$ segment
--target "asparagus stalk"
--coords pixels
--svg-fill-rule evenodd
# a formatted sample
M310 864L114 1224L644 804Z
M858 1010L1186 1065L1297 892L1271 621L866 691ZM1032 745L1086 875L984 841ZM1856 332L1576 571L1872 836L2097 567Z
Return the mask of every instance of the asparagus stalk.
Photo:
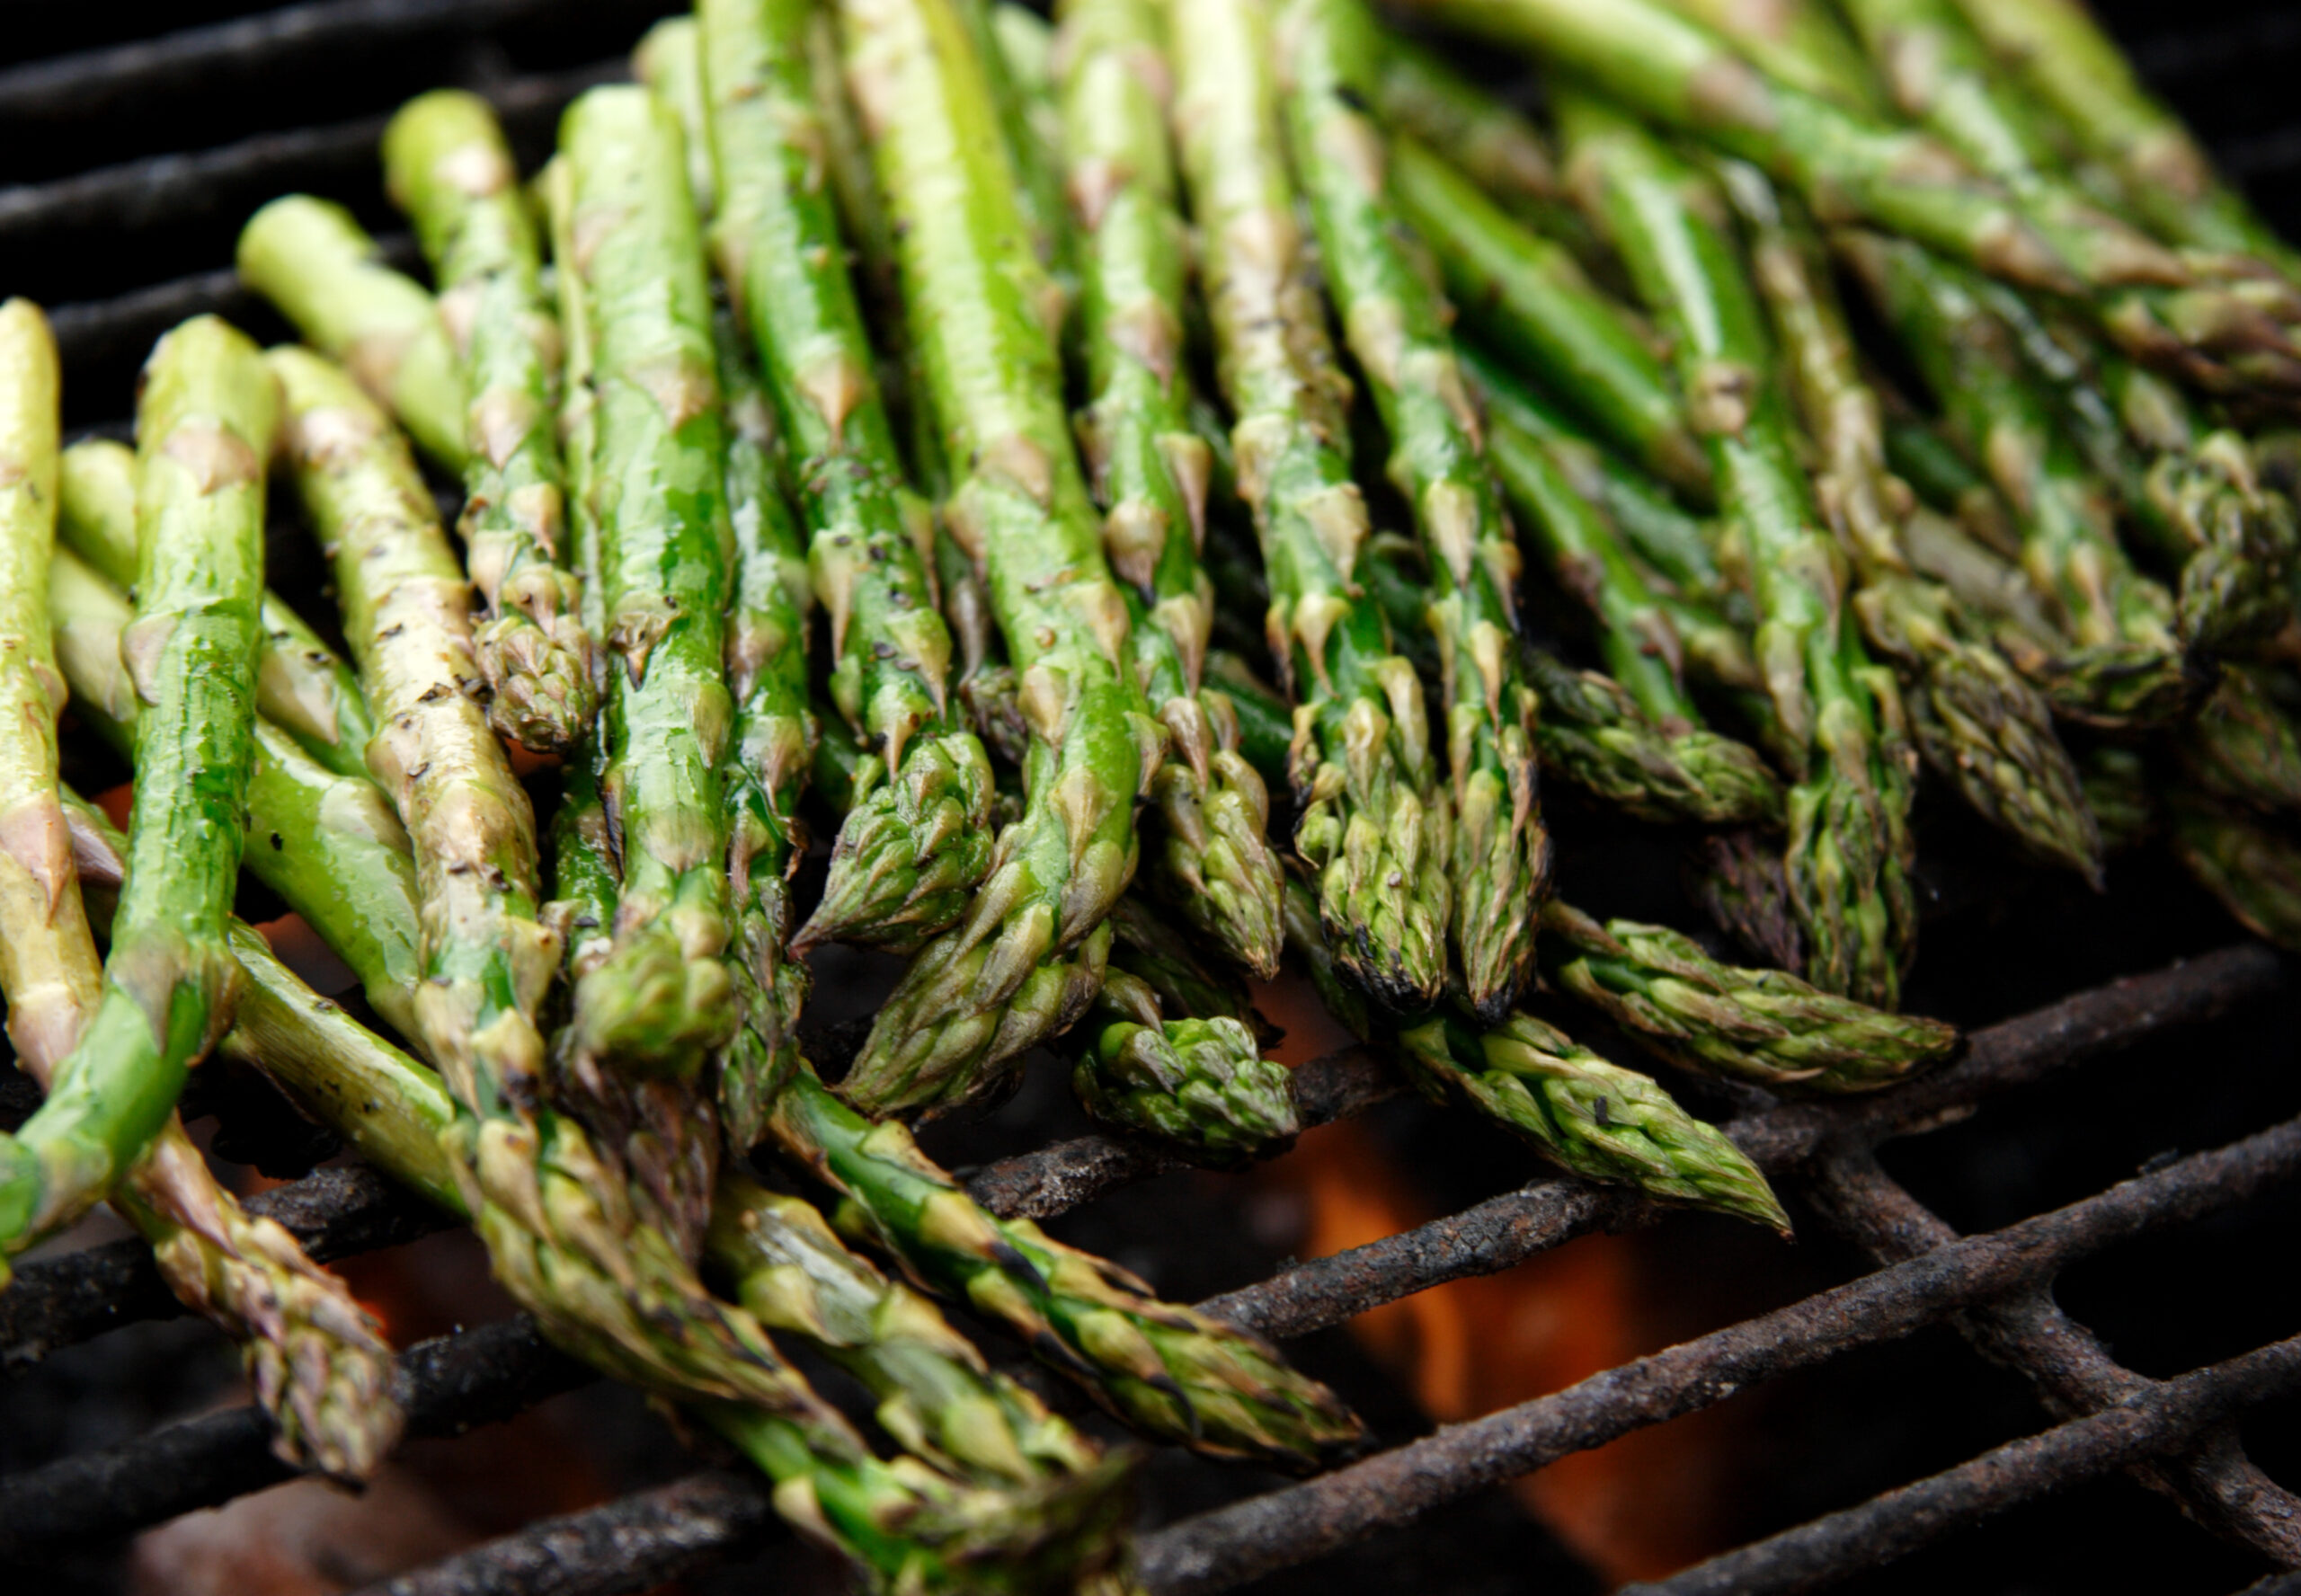
M1719 197L1637 126L1577 94L1561 106L1574 163L1657 317L1670 332L1692 421L1710 447L1721 503L1746 545L1760 625L1755 645L1783 736L1805 754L1790 801L1786 865L1792 908L1805 936L1808 976L1817 986L1890 1009L1915 937L1915 916L1907 873L1912 852L1906 820L1911 776L1900 705L1890 675L1871 662L1841 598L1846 588L1844 559L1821 525L1794 453L1786 397L1770 377L1772 355L1759 306L1732 239L1715 223Z
M699 14L667 17L653 24L633 49L630 59L633 77L650 90L678 118L682 132L689 193L699 220L707 226L716 214L720 191L708 129L703 61L702 25Z
M1763 167L1824 216L1860 218L2006 280L2072 299L2119 348L2211 392L2289 395L2301 384L2300 297L2250 262L2181 256L2117 224L2101 225L2082 207L2040 203L1978 174L1930 135L1835 105L1764 72L1707 28L1673 14L1655 0L1420 0L1420 7L1487 35L1536 49L1564 70L1644 115Z
M924 949L888 1002L841 1092L869 1113L946 1112L1004 1085L1026 1049L1075 1022L1098 987L1110 936L1103 922L1137 864L1133 806L1158 772L1167 735L1128 669L1129 611L1106 564L1063 412L1059 364L1043 311L1051 286L1026 248L986 82L962 19L946 0L856 0L841 8L849 77L872 137L881 188L895 217L911 339L943 453L956 475L945 509L951 530L982 570L1019 678L1019 701L1031 730L1023 817L1000 832L989 877L964 919Z
M1886 102L1885 92L1863 51L1840 25L1828 0L1769 0L1755 5L1741 0L1662 0L1670 10L1723 36L1761 69L1799 91L1857 112L1876 114Z
M1297 887L1287 899L1290 946L1304 960L1328 1007L1363 1037L1388 1049L1421 1089L1442 1100L1454 1099L1522 1138L1568 1173L1602 1183L1630 1185L1658 1200L1714 1210L1788 1232L1789 1221L1762 1173L1717 1129L1689 1115L1649 1077L1612 1065L1531 1015L1515 1012L1500 1024L1486 1028L1446 1009L1404 1022L1376 1021L1341 983L1307 892Z
M409 840L389 802L370 777L342 776L319 765L279 727L259 718L253 729L255 757L248 789L243 865L363 972L363 993L373 1010L404 1035L417 1033L413 998L420 981ZM71 691L74 713L119 755L132 761L140 700L122 656L121 643L135 616L126 596L69 551L58 548L49 568L48 595L57 659Z
M2301 813L2301 740L2288 706L2278 700L2270 669L2260 666L2233 665L2226 668L2214 693L2178 733L2181 765L2191 782L2211 795L2269 812Z
M1534 930L1551 864L1551 841L1541 818L1533 735L1537 701L1522 669L1515 590L1523 559L1486 464L1482 437L1447 333L1450 309L1399 244L1399 216L1389 195L1381 138L1364 111L1376 44L1371 17L1350 0L1291 0L1279 22L1289 143L1317 230L1326 276L1352 351L1373 394L1392 448L1389 473L1413 507L1431 585L1426 623L1437 637L1453 788L1452 942L1470 1005L1483 1018L1498 1021L1533 978Z
M716 181L724 195L710 243L759 356L807 525L815 590L831 619L832 700L848 726L875 750L837 839L822 903L793 939L793 953L833 938L912 947L956 921L990 864L992 778L982 745L949 700L950 635L934 603L934 584L924 554L925 510L906 494L892 430L872 375L872 352L849 279L822 164L809 154L822 133L822 95L807 45L814 12L791 0L706 0L699 9Z
M436 302L421 286L382 262L376 244L342 206L304 195L289 195L271 202L253 215L238 236L235 266L243 281L270 300L312 346L346 366L373 398L392 411L425 454L442 467L460 474L466 464L467 395L452 340Z
M715 375L704 257L675 116L642 89L592 90L571 106L561 129L568 232L581 245L560 267L579 279L594 403L589 474L595 485L603 643L609 657L601 785L621 845L623 883L610 953L576 985L570 1054L611 1069L689 1079L730 1033L725 798L719 773L733 716L724 665L732 531L725 498L726 430Z
M1958 9L2029 93L2055 116L2086 155L2107 165L2119 176L2125 200L2152 228L2172 242L2211 252L2253 255L2294 275L2301 259L2214 170L2209 159L2178 117L2141 85L2122 54L2075 0L1958 0Z
M1151 0L1073 0L1062 8L1064 148L1081 281L1081 327L1091 399L1078 425L1104 517L1104 546L1115 574L1127 585L1135 669L1175 749L1150 789L1162 825L1154 836L1148 875L1165 902L1253 974L1266 980L1276 973L1281 949L1282 864L1266 838L1269 802L1263 779L1238 752L1235 715L1219 691L1202 691L1203 662L1213 622L1213 591L1197 555L1204 533L1210 451L1191 428L1184 358L1185 244L1165 124L1167 70Z
M1937 1021L1888 1013L1817 990L1783 971L1734 968L1712 960L1692 940L1666 927L1616 919L1604 923L1556 900L1544 908L1544 977L1559 989L1594 1006L1655 1055L1684 1068L1802 1091L1835 1094L1877 1089L1944 1060L1958 1043L1954 1028Z
M1817 239L1789 214L1763 175L1738 163L1724 163L1722 181L1751 237L1753 273L1783 350L1797 403L1819 457L1814 474L1817 499L1852 565L1856 586L1852 606L1870 644L1899 668L1914 739L1931 767L1975 811L2014 838L2029 853L2101 882L2101 846L2074 767L2053 730L2048 705L1965 616L1945 588L1914 572L1901 532L1915 504L1913 493L1887 466L1881 405L1856 367L1852 343Z
M1304 1472L1328 1466L1358 1448L1364 1432L1332 1392L1291 1370L1270 1346L1246 1332L1154 1298L1146 1284L1112 1264L1051 1240L1031 1221L994 1219L921 1153L900 1122L872 1124L826 1089L803 1063L777 1101L774 1129L780 1149L842 1195L834 1219L841 1229L885 1249L920 1286L955 1299L1018 1334L1040 1359L1079 1382L1098 1404L1143 1434L1205 1453Z
M1659 478L1702 502L1712 495L1709 460L1685 424L1684 409L1646 332L1614 300L1593 288L1565 247L1517 224L1465 175L1411 137L1395 135L1390 142L1389 187L1396 203L1441 267L1448 293L1476 328L1524 369L1539 377L1577 406L1605 440Z
M1094 1033L1073 1068L1073 1088L1091 1116L1109 1125L1143 1132L1183 1148L1202 1161L1220 1166L1241 1163L1289 1147L1301 1129L1291 1069L1262 1056L1254 1033L1244 1022L1226 1015L1164 1017L1159 996L1145 982L1115 968L1106 974L1094 1019Z
M191 1068L228 1023L234 989L222 937L237 873L253 749L253 680L262 574L263 463L271 448L277 398L254 345L218 319L201 316L164 336L146 367L138 396L138 602L120 655L143 700L134 735L138 781L131 816L129 872L102 987L84 1021L34 1015L21 1026L28 1035L53 1027L39 1046L51 1062L46 1100L14 1137L0 1139L0 1251L12 1255L69 1222L112 1189L165 1126ZM8 313L22 332L8 354L25 420L9 427L11 448L49 408L41 397L55 391L51 347L24 324L30 306ZM61 827L41 827L35 813L27 835L53 885L23 883L53 906L68 887ZM42 504L53 507L55 464L28 460ZM17 528L14 542L46 545L45 528ZM34 509L11 494L12 520Z
M729 964L743 1020L719 1060L718 1101L728 1147L746 1149L761 1137L768 1085L780 1073L779 1054L796 1047L795 1025L809 987L806 967L786 951L794 918L789 877L805 849L796 805L810 776L817 732L807 682L807 606L811 597L804 541L780 490L777 440L765 395L731 316L715 317L720 377L731 421L727 493L735 546L733 607L728 625L727 656L736 717L721 774L728 805L730 893L734 931Z
M559 339L540 280L540 242L504 136L486 102L461 91L438 91L413 101L395 116L383 140L388 188L413 219L440 291L440 311L457 346L460 376L468 397L465 504L458 528L484 617L475 636L478 660L490 691L489 717L500 733L534 751L564 753L588 740L598 706L593 643L582 620L582 581L565 565L564 477L554 429Z
M2158 829L2163 806L2154 787L2148 760L2141 749L2104 741L2086 749L2079 760L2088 802L2099 819L2106 851L2113 854L2137 847Z
M365 749L375 730L352 671L279 594L267 588L262 599L256 683L258 713L290 735L311 758L338 774L366 779ZM60 543L95 567L104 579L123 590L134 582L138 557L135 519L136 470L134 451L110 440L92 438L63 450L59 474L57 536Z
M298 350L271 357L290 389L291 445L315 517L336 544L335 567L362 672L386 727L378 759L415 838L429 977L417 1000L427 1047L443 1064L460 1112L440 1140L501 1281L571 1352L658 1395L706 1404L702 1415L784 1484L780 1505L797 1524L846 1549L895 1589L908 1577L938 1585L946 1545L962 1543L982 1526L947 1521L982 1506L876 1463L846 1423L781 1362L753 1320L708 1297L662 1221L678 1221L678 1193L635 1194L573 1121L539 1107L544 1051L532 1016L557 958L554 938L535 920L534 844L525 800L466 684L475 683L461 573L422 502L412 464L347 379Z
M1201 1019L1230 1018L1254 1026L1257 1019L1247 988L1231 967L1218 966L1204 956L1204 944L1167 918L1137 892L1130 891L1114 909L1110 921L1115 931L1110 971L1127 975L1150 989L1162 1012ZM1276 767L1283 769L1286 746L1284 705L1277 705L1279 732L1275 740Z
M1954 438L1970 457L1982 463L2019 519L2023 566L2075 645L2053 654L2016 659L2064 716L2112 728L2159 725L2177 719L2192 705L2199 685L2173 630L2174 602L2163 587L2136 572L2115 540L2110 505L2022 366L2006 332L1954 267L1906 243L1864 233L1843 236L1839 248L1866 284L1941 404Z
M1239 492L1252 510L1272 591L1266 625L1273 653L1298 705L1290 773L1300 811L1295 847L1316 875L1320 916L1352 980L1389 1004L1419 1007L1444 989L1453 903L1446 865L1453 852L1452 804L1430 757L1428 716L1414 667L1396 652L1382 614L1355 583L1360 552L1369 529L1365 506L1350 474L1345 409L1348 391L1327 336L1284 158L1266 17L1251 0L1177 0L1168 12L1169 33L1191 46L1176 51L1173 120L1200 244L1203 280L1216 346L1218 376L1231 409Z

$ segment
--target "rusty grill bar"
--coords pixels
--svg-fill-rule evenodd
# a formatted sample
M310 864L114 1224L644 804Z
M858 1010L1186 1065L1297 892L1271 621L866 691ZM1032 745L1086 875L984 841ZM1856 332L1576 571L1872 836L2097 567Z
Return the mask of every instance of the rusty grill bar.
M2123 1468L2212 1533L2288 1570L2301 1568L2301 1503L2246 1459L2234 1424L2246 1408L2301 1389L2301 1337L2277 1342L2166 1380L2128 1370L2053 1301L2053 1279L2065 1265L2128 1239L2228 1210L2301 1173L2301 1119L2148 1171L2091 1197L1987 1234L1962 1237L1884 1173L1873 1148L1964 1118L1984 1100L2284 989L2286 967L2250 944L2092 989L1974 1033L1961 1059L1935 1075L1872 1098L1821 1105L1750 1106L1725 1122L1729 1135L1877 1269L1799 1301L1312 1479L1166 1525L1139 1544L1142 1583L1161 1596L1225 1590L1333 1551L1473 1491L1852 1351L1947 1321L1983 1356L2023 1376L2055 1423L1958 1466L1640 1587L1653 1595L1819 1589L2073 1483ZM389 47L476 45L564 10L546 0L322 0L137 43L0 69L0 147L62 139L127 108L145 117ZM380 115L282 131L252 129L191 154L133 155L77 175L0 189L0 260L226 222L286 187L371 191ZM756 1477L708 1469L584 1512L548 1520L381 1587L401 1596L598 1596L644 1589L751 1551L785 1533ZM1296 1264L1199 1306L1278 1339L1299 1338L1448 1281L1497 1272L1580 1236L1653 1224L1666 1211L1616 1191L1546 1178L1375 1243ZM0 1479L0 1558L31 1565L289 1478L254 1408L212 1414ZM412 1434L449 1435L507 1417L593 1378L520 1317L413 1346L398 1361ZM125 1324L181 1312L132 1240L27 1265L0 1299L0 1367L20 1368ZM207 269L54 310L72 386L115 391L160 331L201 310L271 324L228 271ZM365 1167L329 1168L250 1200L327 1260L408 1242L448 1222ZM976 1198L1001 1215L1047 1219L1179 1166L1145 1145L1088 1136L988 1166L968 1182ZM2301 49L2301 27L2277 16L2246 29L2156 43L2137 52L2143 67L2180 95L2264 54ZM476 76L519 139L541 140L567 99L623 70L615 63ZM1402 1089L1383 1060L1352 1049L1302 1070L1306 1125L1356 1115ZM2289 126L2225 138L2229 164L2250 180L2290 185L2301 172L2301 132ZM573 10L634 37L662 0L585 0ZM2252 1592L2301 1591L2301 1574L2265 1578ZM386 242L405 264L413 252L400 235Z

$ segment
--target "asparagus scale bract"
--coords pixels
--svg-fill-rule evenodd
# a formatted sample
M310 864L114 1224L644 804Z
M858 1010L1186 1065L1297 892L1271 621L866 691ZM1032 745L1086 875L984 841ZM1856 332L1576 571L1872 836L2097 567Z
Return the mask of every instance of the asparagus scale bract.
M1115 967L1106 973L1088 1043L1073 1069L1073 1088L1090 1114L1107 1124L1147 1133L1190 1150L1202 1163L1231 1164L1288 1147L1301 1129L1290 1068L1262 1057L1253 1031L1240 1019L1223 1015L1166 1018L1160 998L1148 984Z
M793 939L793 952L835 938L911 949L958 920L991 862L992 772L981 743L950 698L951 635L936 607L924 508L907 493L891 426L873 375L873 353L849 277L825 162L820 94L841 90L815 84L809 40L819 13L796 0L707 0L698 8L718 207L709 243L760 361L807 531L814 590L831 621L832 703L874 754L840 829L822 902Z
M1263 779L1239 752L1235 714L1224 697L1201 683L1213 608L1213 588L1197 557L1204 534L1211 452L1191 428L1184 358L1185 244L1165 124L1168 78L1151 0L1075 0L1062 9L1065 154L1082 289L1079 336L1086 350L1091 398L1079 428L1105 515L1104 541L1114 571L1129 588L1134 669L1174 744L1151 788L1156 815L1148 874L1162 900L1253 974L1275 976L1282 946L1282 864L1266 839L1269 802Z
M1746 545L1760 621L1755 648L1785 739L1804 752L1799 782L1790 795L1786 865L1792 905L1805 934L1808 977L1817 986L1891 1008L1915 933L1907 821L1912 771L1893 678L1869 660L1846 603L1845 559L1821 525L1792 443L1787 397L1772 374L1772 353L1756 297L1721 214L1722 197L1640 128L1598 102L1576 93L1561 108L1576 169L1656 316L1670 333L1691 421L1710 447L1722 507Z
M1470 1005L1482 1017L1498 1021L1533 979L1534 934L1550 867L1551 841L1541 818L1534 736L1537 700L1523 677L1515 595L1522 557L1486 463L1481 433L1447 332L1448 308L1399 244L1400 221L1389 195L1383 144L1366 112L1377 41L1370 16L1352 0L1290 0L1278 22L1291 146L1317 227L1325 272L1352 350L1373 393L1392 445L1389 473L1413 506L1433 585L1426 617L1438 640L1454 812L1451 865L1453 948Z
M413 219L439 286L440 315L458 347L468 400L465 505L459 527L474 585L487 611L475 641L490 691L490 718L502 734L537 752L564 752L588 740L598 701L591 641L582 622L581 579L565 567L564 481L555 430L559 337L541 286L538 232L501 129L485 102L461 91L440 91L412 101L395 116L383 139L387 186Z
M76 1218L111 1189L167 1123L187 1074L229 1022L235 971L224 941L236 882L253 749L255 661L263 575L263 472L279 410L273 384L254 345L219 319L201 316L164 336L145 369L138 407L139 563L135 619L120 638L120 657L142 702L134 735L138 776L125 882L100 996L78 1038L55 1064L46 1100L15 1136L0 1142L0 1254L13 1254Z
M1252 0L1174 0L1168 30L1177 41L1173 122L1200 245L1202 277L1222 386L1230 407L1239 492L1252 511L1270 586L1268 642L1298 705L1291 769L1300 811L1295 846L1315 875L1319 914L1350 979L1387 1003L1412 1009L1432 1001L1446 986L1453 807L1431 757L1429 716L1415 667L1395 650L1381 610L1354 580L1370 521L1348 461L1347 386L1327 334L1285 163L1267 17Z
M1024 1051L1077 1020L1098 987L1110 938L1103 922L1137 865L1134 808L1164 758L1167 735L1129 669L1129 610L1103 556L1096 516L1070 439L1059 362L1050 332L1051 284L1028 246L983 74L950 0L853 0L840 9L849 79L872 138L880 186L895 221L910 338L943 454L955 475L944 513L952 533L982 570L1019 679L1018 702L1030 731L1024 815L1000 832L989 875L963 920L924 948L883 1010L841 1092L869 1113L943 1112L1006 1085Z

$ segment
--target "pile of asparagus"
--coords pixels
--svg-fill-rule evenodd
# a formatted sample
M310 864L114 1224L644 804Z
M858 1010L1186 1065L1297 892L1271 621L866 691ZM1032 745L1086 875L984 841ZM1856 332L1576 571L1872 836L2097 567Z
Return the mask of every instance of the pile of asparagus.
M1893 1011L1915 945L1913 802L1962 802L2038 862L2088 877L2160 824L2196 875L2265 935L2301 944L2301 764L2289 415L2301 388L2297 268L2067 0L1859 0L1755 8L1706 0L1417 0L1408 8L1536 58L1553 128L1538 126L1354 0L1062 0L1055 22L980 0L703 0L566 112L552 160L525 181L484 102L441 91L397 114L381 155L433 281L395 272L342 208L291 195L247 222L238 267L306 341L267 351L211 317L163 338L138 393L135 444L60 443L56 350L35 306L0 309L0 944L10 1038L47 1101L0 1148L0 1255L18 1253L109 1197L149 1239L177 1292L241 1341L287 1459L349 1480L373 1470L398 1432L386 1345L341 1283L218 1188L173 1115L187 1072L212 1050L262 1070L369 1159L475 1227L503 1283L560 1344L711 1428L771 1477L777 1508L886 1591L1124 1589L1127 1450L1107 1450L986 1362L932 1299L1001 1326L1144 1439L1307 1471L1363 1443L1348 1409L1260 1341L973 1201L905 1127L1008 1093L1034 1049L1058 1048L1089 1114L1223 1166L1289 1146L1301 1117L1248 987L1294 959L1336 1015L1430 1094L1514 1130L1568 1173L1787 1228L1764 1175L1664 1088L1557 1028L1577 1006L1671 1066L1799 1093L1873 1090L1946 1057L1954 1032ZM1709 933L1595 918L1553 896L1545 777L1682 838ZM851 1066L826 1083L800 1042L809 948L837 940L909 961ZM357 977L378 1030L311 993L230 910L243 866L305 918ZM348 661L263 578L268 483L326 554ZM66 701L136 773L125 834L58 781ZM784 1361L778 1339L817 1349L876 1403L868 1437ZM819 899L797 898L811 822L834 835ZM1840 285L1869 297L1873 349L1852 336ZM461 488L452 536L431 483Z

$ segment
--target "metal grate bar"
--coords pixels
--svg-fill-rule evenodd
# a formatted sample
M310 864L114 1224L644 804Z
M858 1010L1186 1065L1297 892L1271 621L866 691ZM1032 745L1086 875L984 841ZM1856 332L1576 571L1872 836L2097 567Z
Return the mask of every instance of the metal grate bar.
M36 1563L83 1546L112 1543L138 1529L293 1478L297 1471L273 1455L271 1425L260 1409L248 1405L168 1425L117 1448L67 1458L45 1467L0 1477L0 1559ZM398 1355L395 1385L411 1435L450 1436L506 1419L548 1397L591 1382L595 1371L549 1345L531 1318L522 1315L480 1328L419 1343Z
M2074 1259L2146 1232L2231 1205L2301 1171L2301 1119L2217 1151L2196 1156L2080 1202L1982 1237L1962 1240L1804 1300L1595 1376L1562 1391L1453 1427L1316 1479L1183 1521L1146 1538L1138 1548L1145 1588L1171 1596L1221 1591L1340 1548L1471 1492L1537 1469L1565 1456L1721 1401L1738 1390L1864 1345L1897 1338L1956 1310L2047 1279Z
M2114 1407L2000 1447L1953 1469L1710 1560L1664 1581L1628 1587L1622 1596L1752 1596L1804 1592L1913 1553L1953 1531L2057 1489L2154 1456L2253 1404L2301 1388L2301 1336L2181 1376Z
M212 150L148 157L52 182L0 189L0 248L45 245L67 234L149 230L205 217L240 214L285 191L353 173L365 174L372 186L380 167L377 153L389 117L378 116L351 122L264 135ZM516 133L540 126L589 86L628 76L627 65L618 59L569 73L515 79L480 89Z
M2028 1378L2054 1417L2082 1415L2157 1396L2163 1385L2117 1363L2090 1330L2068 1317L2045 1288L1959 1316L1958 1328L1982 1355ZM2301 1501L2272 1482L2246 1457L2234 1429L2224 1428L2187 1454L2134 1468L2140 1482L2170 1496L2199 1524L2285 1567L2301 1566ZM1893 1180L1868 1151L1843 1150L1820 1160L1806 1194L1826 1222L1865 1248L1881 1264L1897 1263L1957 1241L1957 1233Z

